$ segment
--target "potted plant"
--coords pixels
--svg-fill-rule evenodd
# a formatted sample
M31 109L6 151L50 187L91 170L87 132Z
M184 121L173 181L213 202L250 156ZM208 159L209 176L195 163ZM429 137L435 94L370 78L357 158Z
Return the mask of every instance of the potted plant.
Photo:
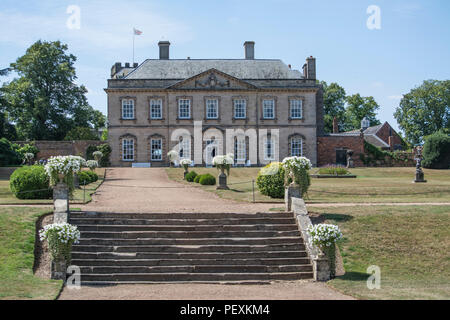
M314 245L320 249L322 257L324 254L329 261L330 273L330 278L335 278L336 261L335 263L336 247L336 242L342 239L343 237L342 233L337 225L327 224L318 224L309 226L307 230L311 237L311 241Z
M192 163L193 162L189 159L185 158L180 161L180 165L182 165L184 169L184 179L188 173L188 168Z
M92 154L94 158L97 162L97 167L99 167L99 165L103 156L103 153L100 151L96 151L92 153Z
M312 166L310 161L307 157L302 157L294 156L283 159L282 164L285 170L285 187L299 188L300 197L302 197L306 194L310 184L310 180L309 171Z
M39 232L41 242L42 241L47 240L51 259L52 261L52 279L61 279L65 280L66 266L70 265L71 259L72 244L79 242L80 237L80 233L76 226L66 223L55 223L44 226Z
M169 166L170 168L173 162L174 164L175 159L178 157L178 153L174 150L172 150L168 152L167 155L169 162Z
M56 156L48 159L47 163L45 166L45 170L49 176L52 185L59 183L64 183L69 187L69 191L73 191L74 185L74 174L78 173L81 169L82 165L85 164L84 159L78 156Z
M219 180L219 184L216 189L229 189L227 185L227 175L229 175L231 166L233 163L233 154L228 154L226 155L219 155L213 158L213 164L219 171L220 169ZM225 174L225 169L227 172L227 174Z
M98 166L98 161L94 160L90 160L86 161L86 166L92 171L94 171Z

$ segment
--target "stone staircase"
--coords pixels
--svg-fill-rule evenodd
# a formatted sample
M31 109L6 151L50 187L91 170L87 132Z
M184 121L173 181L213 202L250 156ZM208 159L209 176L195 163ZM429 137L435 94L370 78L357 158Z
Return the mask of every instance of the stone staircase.
M284 213L237 214L233 213L177 213L171 214L159 213L138 214L87 212L71 212L70 223L77 225L81 233L81 242L73 247L72 264L81 267L81 284L152 283L193 282L210 283L257 283L281 280L313 279L312 266L293 215Z

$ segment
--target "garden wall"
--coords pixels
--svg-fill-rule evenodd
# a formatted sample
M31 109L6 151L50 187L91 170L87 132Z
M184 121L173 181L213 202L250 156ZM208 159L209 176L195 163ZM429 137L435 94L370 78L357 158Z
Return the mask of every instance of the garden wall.
M356 135L337 135L333 136L325 136L317 137L317 153L318 161L317 165L318 167L336 163L336 150L342 150L342 149L355 151L352 157L354 161L354 165L358 167L364 165L360 158L360 154L364 152L364 140L362 136Z
M92 140L78 140L76 141L35 141L34 144L40 151L37 155L37 160L43 159L47 159L52 156L65 155L80 155L84 157L86 156L86 149L91 145L100 145L106 143L106 141ZM16 141L15 143L22 145L24 144L31 143L28 141Z

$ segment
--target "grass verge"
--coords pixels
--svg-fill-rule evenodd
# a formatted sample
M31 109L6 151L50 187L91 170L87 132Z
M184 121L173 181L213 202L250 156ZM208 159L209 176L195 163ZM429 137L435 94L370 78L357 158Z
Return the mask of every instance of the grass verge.
M48 210L28 207L5 207L0 209L0 299L16 300L17 299L55 299L57 296L63 284L61 280L55 280L41 279L33 274L33 270L36 220L42 215L48 213Z
M450 202L450 170L438 170L424 169L425 177L429 182L422 184L412 183L416 168L356 168L351 170L351 174L356 174L358 178L348 179L322 178L311 178L311 185L305 200L308 204L319 203L379 203L418 202L429 203ZM215 193L223 198L249 202L253 201L252 180L256 180L257 175L260 168L232 168L228 181L230 190L217 190L212 186L202 186L194 183L190 184ZM183 168L166 168L169 178L179 182L188 183L183 180ZM255 201L260 202L284 202L284 199L274 199L260 194L255 183ZM218 176L218 171L214 168L189 168L200 174L208 173Z
M391 207L387 206L318 208L311 205L307 207L314 220L321 222L338 224L344 235L344 239L339 245L345 268L346 274L327 283L342 292L359 298L370 299L450 299L450 257L448 251L450 244L450 206L421 206ZM368 290L366 283L369 276L366 272L367 268L372 265L379 266L381 271L381 289Z

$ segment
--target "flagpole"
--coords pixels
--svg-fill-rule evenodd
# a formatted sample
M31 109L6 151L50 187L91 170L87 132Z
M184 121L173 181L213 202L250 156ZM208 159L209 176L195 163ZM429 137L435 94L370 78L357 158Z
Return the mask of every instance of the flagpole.
M132 60L133 64L134 66L135 54L135 33L133 28L133 62Z

